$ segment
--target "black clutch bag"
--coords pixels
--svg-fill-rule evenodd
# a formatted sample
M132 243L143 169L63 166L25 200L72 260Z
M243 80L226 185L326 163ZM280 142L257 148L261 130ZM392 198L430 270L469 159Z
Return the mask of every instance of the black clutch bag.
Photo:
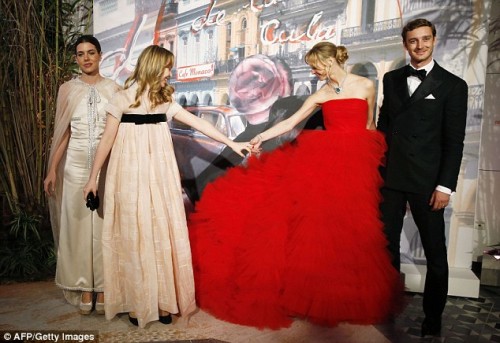
M93 211L99 208L99 198L97 193L97 191L95 196L92 192L88 194L86 200L86 207L87 207L92 211Z

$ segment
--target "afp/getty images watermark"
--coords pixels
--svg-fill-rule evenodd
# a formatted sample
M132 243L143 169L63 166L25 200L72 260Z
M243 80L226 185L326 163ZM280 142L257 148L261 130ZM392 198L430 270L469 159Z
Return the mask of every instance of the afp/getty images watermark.
M69 330L65 331L61 330L45 331L27 331L14 330L10 331L0 331L0 342L40 342L77 343L99 343L99 338L98 331L71 331Z

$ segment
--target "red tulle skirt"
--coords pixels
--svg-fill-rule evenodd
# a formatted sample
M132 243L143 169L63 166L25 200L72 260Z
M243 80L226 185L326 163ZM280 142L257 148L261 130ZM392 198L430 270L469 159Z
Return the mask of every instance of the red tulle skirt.
M295 318L306 319L319 325L334 326L341 322L364 324L380 323L400 308L402 289L399 274L391 265L379 212L381 178L378 171L385 149L385 140L379 132L360 130L353 132L310 131L302 133L295 143L288 144L268 154L250 158L246 167L234 167L227 174L208 185L189 220L189 228L195 276L196 297L199 307L225 321L262 328L288 327Z

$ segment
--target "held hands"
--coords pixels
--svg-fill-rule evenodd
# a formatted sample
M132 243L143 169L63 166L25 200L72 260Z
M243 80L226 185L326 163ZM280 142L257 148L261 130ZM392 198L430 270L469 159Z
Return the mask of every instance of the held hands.
M432 208L432 211L438 211L444 209L449 203L450 195L439 191L435 190L432 194L429 204Z
M244 158L247 154L252 152L252 148L250 144L247 142L236 142L232 141L228 146L239 155Z
M260 153L262 149L260 147L263 142L262 137L259 133L258 135L251 139L250 143L251 147L251 153L255 153L256 154Z

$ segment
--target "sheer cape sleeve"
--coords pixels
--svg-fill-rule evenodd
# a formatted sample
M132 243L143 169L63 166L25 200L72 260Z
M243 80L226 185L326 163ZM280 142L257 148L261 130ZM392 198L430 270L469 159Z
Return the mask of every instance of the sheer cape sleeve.
M81 100L86 97L89 90L89 86L76 78L62 84L59 89L57 97L53 136L51 141L51 145L47 168L47 172L52 163L56 151L61 142L65 132L70 126L72 116ZM66 160L66 151L65 151L56 169L56 182L54 195L48 198L48 202L51 224L55 244L56 252L58 247L59 241L61 207L63 187L64 168ZM104 78L95 85L101 97L109 101L114 94L122 88L112 80Z

